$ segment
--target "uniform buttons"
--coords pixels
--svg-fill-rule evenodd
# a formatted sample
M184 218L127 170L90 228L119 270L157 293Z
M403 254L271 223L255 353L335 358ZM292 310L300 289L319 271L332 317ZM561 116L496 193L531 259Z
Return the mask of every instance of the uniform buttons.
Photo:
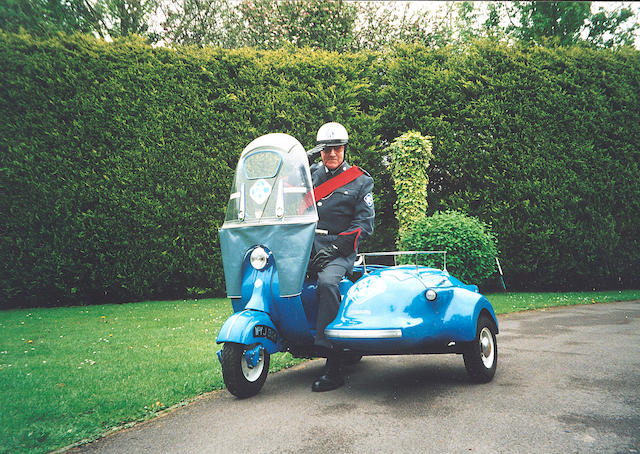
M317 206L322 206L322 202L317 202Z

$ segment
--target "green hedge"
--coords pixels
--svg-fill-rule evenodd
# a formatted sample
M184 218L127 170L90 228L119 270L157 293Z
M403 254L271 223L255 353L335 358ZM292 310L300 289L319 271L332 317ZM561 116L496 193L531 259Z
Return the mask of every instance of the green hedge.
M217 231L222 221L232 174L240 151L252 138L273 131L288 132L310 147L320 124L332 120L346 123L352 139L347 159L367 169L375 178L376 232L366 249L393 249L397 226L392 206L396 199L383 151L394 138L411 129L434 137L429 189L429 210L458 209L493 224L507 277L513 288L592 287L639 284L640 157L640 57L635 49L617 52L582 49L516 48L481 42L466 49L431 50L414 46L401 47L389 54L340 54L306 50L260 51L182 48L177 50L154 48L134 39L106 43L86 36L60 36L46 40L0 32L0 140L1 166L0 306L111 302L201 294L224 294Z
M178 297L190 293L224 294L217 230L224 216L230 183L239 153L252 138L276 130L290 133L311 145L318 125L331 119L348 123L353 137L351 159L376 173L376 166L367 166L378 140L373 131L376 123L370 112L374 100L369 79L376 56L365 54L342 56L336 54L305 52L298 53L183 49L179 51L153 48L133 39L108 43L80 36L44 40L2 33L0 37L0 148L3 154L1 209L7 215L3 224L1 267L2 305L49 305Z
M511 47L491 42L481 42L463 51L448 48L435 51L413 47L399 47L390 66L384 105L392 107L383 111L381 121L383 137L393 137L410 128L434 136L434 159L430 166L429 207L432 211L451 209L465 212L493 225L493 231L498 237L504 271L512 288L527 289L629 287L640 285L640 121L640 52L631 48L616 52L578 48Z

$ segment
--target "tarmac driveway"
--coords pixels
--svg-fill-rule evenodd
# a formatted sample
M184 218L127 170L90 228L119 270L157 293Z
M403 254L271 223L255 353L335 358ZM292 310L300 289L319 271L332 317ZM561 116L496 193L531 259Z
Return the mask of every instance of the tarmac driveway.
M451 355L368 357L346 370L346 385L337 391L313 394L309 386L321 371L324 361L316 360L270 376L260 394L241 401L224 390L212 393L186 407L74 450L89 453L396 453L640 453L640 301L559 308L499 317L498 370L493 382L481 386L468 380L461 356Z

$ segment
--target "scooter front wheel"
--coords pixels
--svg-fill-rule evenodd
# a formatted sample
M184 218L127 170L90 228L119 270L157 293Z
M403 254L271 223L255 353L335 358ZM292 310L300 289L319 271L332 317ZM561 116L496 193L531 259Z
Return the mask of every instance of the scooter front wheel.
M245 353L248 349L246 345L228 342L224 344L222 351L222 370L224 382L230 393L240 398L250 397L256 394L260 391L266 380L269 368L270 356L264 349L260 349L259 358L256 365L251 367L247 361Z

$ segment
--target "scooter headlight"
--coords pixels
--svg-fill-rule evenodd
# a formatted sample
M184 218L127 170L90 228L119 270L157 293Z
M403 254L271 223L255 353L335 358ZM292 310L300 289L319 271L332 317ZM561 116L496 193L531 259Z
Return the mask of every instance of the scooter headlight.
M436 291L432 289L428 289L425 293L425 296L428 301L434 301L437 297L437 293Z
M250 262L253 268L257 270L261 270L267 265L268 257L269 257L266 251L261 247L256 247L252 252L250 258Z

